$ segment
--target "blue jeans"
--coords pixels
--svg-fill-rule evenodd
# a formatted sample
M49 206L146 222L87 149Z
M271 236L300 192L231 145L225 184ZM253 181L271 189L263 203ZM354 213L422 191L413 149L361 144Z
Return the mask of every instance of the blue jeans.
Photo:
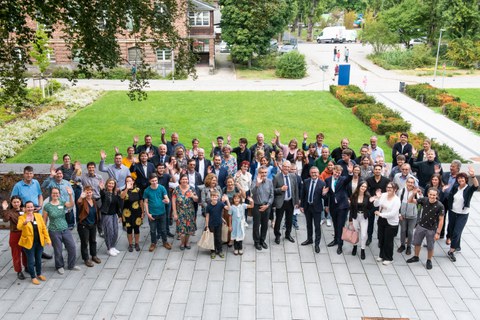
M166 214L161 214L163 215L153 215L153 220L149 220L150 231L151 239L151 243L152 243L156 244L160 237L165 244L167 241L167 231Z
M42 260L43 247L40 242L35 242L35 240L31 249L27 249L25 248L23 249L26 255L27 259L27 270L29 273L32 279L33 279L42 274Z
M449 211L449 231L451 227L451 248L455 249L459 249L460 248L461 236L468 219L469 214L458 214L452 211Z

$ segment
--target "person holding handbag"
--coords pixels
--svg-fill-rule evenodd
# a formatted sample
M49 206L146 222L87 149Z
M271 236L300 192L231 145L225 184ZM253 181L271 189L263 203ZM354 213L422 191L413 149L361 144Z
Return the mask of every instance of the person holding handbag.
M367 190L368 189L368 185L366 181L362 181L357 187L353 193L350 202L350 210L349 223L360 235L361 255L361 259L364 260L365 258L365 252L366 244L368 237L368 213L371 208L370 195ZM356 243L353 247L352 254L355 256L357 252L357 247Z
M400 199L396 194L397 185L392 182L388 183L386 188L387 192L382 194L381 190L377 190L376 196L372 197L374 201L374 206L380 208L373 213L378 217L378 235L380 252L379 256L376 260L383 263L383 265L390 265L393 261L393 254L394 238L398 232L399 216L399 212L401 204Z

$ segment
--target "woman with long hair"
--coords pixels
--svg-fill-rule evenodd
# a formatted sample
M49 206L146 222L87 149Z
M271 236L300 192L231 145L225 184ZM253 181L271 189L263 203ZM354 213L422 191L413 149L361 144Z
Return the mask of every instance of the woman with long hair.
M135 184L134 179L129 175L125 180L125 189L120 193L120 197L123 201L122 220L126 228L128 243L129 243L128 250L129 252L133 252L133 237L135 241L135 250L140 252L139 240L140 242L140 227L143 223L144 213L143 199L139 188Z
M368 238L367 230L368 228L368 213L371 208L370 195L367 190L368 189L368 185L366 181L361 181L356 188L352 195L350 199L350 211L349 222L355 229L359 233L360 237L361 255L361 259L364 260L365 258L365 254L366 242ZM357 245L353 245L352 255L356 255L357 251Z
M100 185L101 190L100 191L102 205L100 209L102 218L101 219L104 235L106 247L110 256L116 256L120 251L115 248L118 236L118 219L121 219L121 201L116 189L116 181L110 177L105 183Z

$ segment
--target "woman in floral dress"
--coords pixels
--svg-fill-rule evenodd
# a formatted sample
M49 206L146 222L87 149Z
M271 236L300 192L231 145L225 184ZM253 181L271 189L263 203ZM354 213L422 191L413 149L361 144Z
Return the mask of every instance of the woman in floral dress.
M228 173L229 176L233 176L236 174L237 170L237 165L236 158L231 155L232 148L228 145L227 145L222 148L222 150L223 156L221 166L225 167L227 169Z
M189 238L196 230L194 203L198 201L198 197L195 192L195 191L189 184L188 177L185 173L180 176L179 186L174 189L172 196L172 205L173 217L176 222L177 228L177 232L180 236L180 250L191 249L189 242Z
M135 244L135 250L140 252L139 240L140 236L139 231L142 224L144 215L143 208L143 200L140 193L140 189L134 185L134 181L132 177L128 176L125 181L126 187L121 193L120 196L124 202L122 216L122 220L127 230L127 237L129 245L128 249L129 253L133 251L133 238L132 233L134 234Z

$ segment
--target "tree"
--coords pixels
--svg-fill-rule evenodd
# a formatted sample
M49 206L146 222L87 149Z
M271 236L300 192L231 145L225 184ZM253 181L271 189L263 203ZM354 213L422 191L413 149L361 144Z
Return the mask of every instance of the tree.
M426 17L426 11L422 0L405 0L389 9L380 13L381 19L388 27L390 31L396 33L399 41L405 45L408 49L410 46L410 40L413 39L418 38L425 35L423 28Z
M445 1L443 8L444 12L443 17L444 25L450 38L454 39L463 38L480 39L480 2L476 0L452 0L448 1Z
M287 25L291 14L288 10L288 4L286 0L263 0L259 1L251 0L220 0L219 3L221 7L222 19L221 23L222 31L222 37L231 47L231 54L233 59L239 62L246 63L250 69L254 54L266 54L270 46L270 41L277 33L282 32Z
M363 31L361 35L362 41L368 43L372 45L374 54L383 53L388 47L397 43L397 37L394 33L390 31L387 24L382 20L378 18L374 18L373 12L368 12L365 16L365 22L363 25Z
M356 19L357 15L354 11L349 11L344 14L344 25L346 28L347 29L353 29L353 25Z
M48 43L49 38L47 34L44 29L44 25L39 25L36 31L35 37L35 41L31 43L31 48L30 55L35 61L33 62L38 68L40 72L40 84L42 91L42 95L45 99L45 92L43 84L43 77L45 72L50 64L50 58L51 50Z
M40 1L18 0L0 0L0 39L3 43L0 47L0 83L3 93L0 97L4 102L8 98L11 103L20 103L26 93L26 80L23 74L30 61L31 43L35 42L36 25L45 25L49 36L56 30L61 31L68 50L79 57L78 72L87 73L93 69L100 71L115 67L124 62L120 49L120 44L115 40L118 34L128 35L137 41L137 46L144 49L149 46L154 49L167 47L175 49L176 68L193 74L195 58L191 51L184 49L189 47L189 41L181 36L175 21L180 19L186 22L187 2L174 0L153 1L149 0L72 0L66 1L58 0ZM131 86L139 90L130 92L130 97L140 99L147 96L142 89L146 83L140 71ZM143 61L136 67L140 70L148 69L149 65ZM125 30L128 23L132 26L131 31Z

